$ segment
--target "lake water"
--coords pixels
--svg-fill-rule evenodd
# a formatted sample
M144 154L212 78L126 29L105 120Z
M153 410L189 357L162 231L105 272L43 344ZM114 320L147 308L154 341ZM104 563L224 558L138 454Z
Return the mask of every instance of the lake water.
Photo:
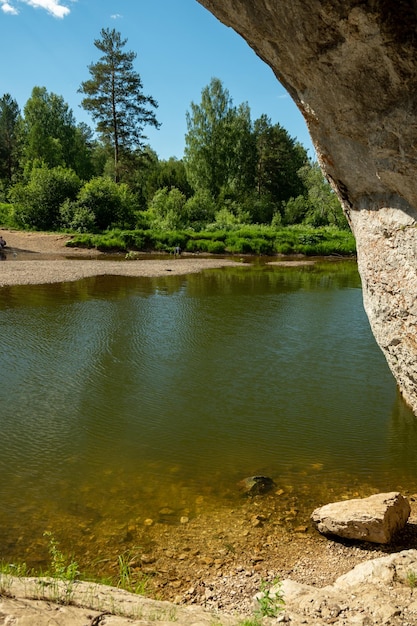
M177 525L182 515L192 519L224 507L238 507L242 497L236 485L244 477L260 473L272 477L278 489L298 499L298 524L318 505L353 493L367 495L376 491L417 492L417 420L397 395L396 385L373 338L363 309L360 282L354 262L341 262L294 268L259 265L204 272L196 275L147 279L100 277L73 283L0 289L1 364L0 523L0 553L3 558L42 563L45 557L44 531L50 529L82 559L82 554L120 552L121 535L128 544L130 530L148 524Z

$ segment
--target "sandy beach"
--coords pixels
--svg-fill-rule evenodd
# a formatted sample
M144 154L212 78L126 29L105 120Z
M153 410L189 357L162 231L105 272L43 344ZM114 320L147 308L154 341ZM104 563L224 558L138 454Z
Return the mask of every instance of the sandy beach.
M3 229L0 233L6 241L6 259L0 264L0 286L49 283L75 281L84 278L101 275L145 276L149 277L165 275L169 273L179 275L194 273L207 269L235 266L243 264L229 259L213 257L205 258L195 255L177 257L169 256L162 260L151 259L141 260L103 260L103 254L94 249L74 248L66 247L66 243L71 240L71 236L58 233L25 232Z

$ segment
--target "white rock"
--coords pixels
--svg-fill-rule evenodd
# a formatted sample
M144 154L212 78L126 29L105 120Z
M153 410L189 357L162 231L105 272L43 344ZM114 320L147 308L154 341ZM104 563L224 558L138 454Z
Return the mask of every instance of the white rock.
M318 531L326 535L334 535L340 537L385 544L390 542L394 534L405 526L411 511L408 500L396 491L388 493L376 494L367 498L349 500L328 504L315 510L312 514L311 518Z

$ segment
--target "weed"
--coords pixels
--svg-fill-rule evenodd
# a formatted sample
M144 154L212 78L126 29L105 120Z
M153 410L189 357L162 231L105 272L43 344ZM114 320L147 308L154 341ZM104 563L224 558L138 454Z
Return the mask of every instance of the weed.
M279 580L273 580L272 587L268 587L265 581L262 582L260 588L260 592L257 596L258 609L255 612L255 618L270 617L277 617L284 607L284 600Z
M74 589L74 584L79 574L77 562L71 559L69 562L67 558L59 548L59 544L53 535L50 531L46 531L42 534L49 539L48 544L48 549L51 563L50 564L51 570L46 574L53 578L64 583L64 598L61 597L59 584L55 587L54 592L56 596L58 596L61 601L67 604L70 603Z
M145 595L147 591L148 581L148 577L140 573L138 574L134 572L131 564L132 560L132 554L128 551L118 556L119 576L117 583L118 587L133 593L140 595Z
M416 588L417 584L417 573L411 570L410 569L407 573L406 577L407 583L411 589L412 589Z

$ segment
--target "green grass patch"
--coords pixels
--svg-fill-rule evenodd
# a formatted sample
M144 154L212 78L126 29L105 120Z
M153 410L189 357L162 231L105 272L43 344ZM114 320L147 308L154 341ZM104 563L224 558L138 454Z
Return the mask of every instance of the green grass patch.
M332 255L349 256L356 254L356 246L354 238L350 231L329 227L314 228L303 226L296 226L276 229L269 226L248 225L237 230L227 232L222 230L197 232L189 231L156 231L143 229L137 230L113 230L100 234L77 234L67 245L77 247L96 248L102 251L141 251L145 252L156 251L171 253L177 245L184 251L195 253L199 252L215 254L242 254L265 255L284 254L282 255L300 254L308 256L328 256Z

